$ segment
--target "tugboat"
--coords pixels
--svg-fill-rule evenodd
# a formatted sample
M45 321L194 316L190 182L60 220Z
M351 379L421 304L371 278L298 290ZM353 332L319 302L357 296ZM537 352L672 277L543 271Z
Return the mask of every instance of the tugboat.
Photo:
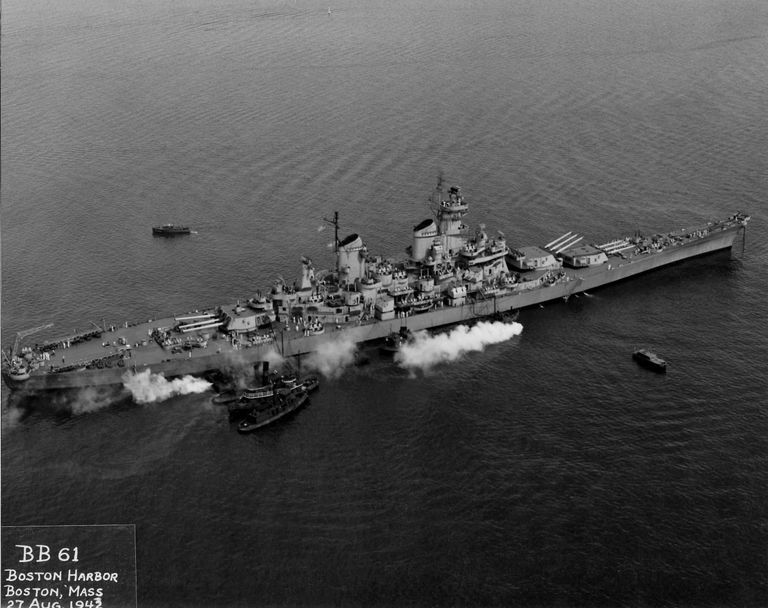
M409 328L405 327L401 327L398 332L392 332L385 338L384 343L380 347L380 352L384 354L393 355L399 351L403 345L407 344L413 340L413 335Z
M640 365L657 372L661 373L665 373L667 368L667 363L656 354L646 349L638 349L633 352L633 359L639 363Z
M268 425L299 409L309 400L309 394L302 384L294 389L277 389L272 400L267 400L255 407L238 425L238 432L245 433L253 431Z
M151 229L154 236L168 236L187 235L191 233L190 227L171 224L165 224L161 226L156 226Z
M227 403L228 410L231 417L248 413L265 402L271 402L277 391L286 390L290 391L297 390L304 390L304 384L299 382L295 376L279 376L276 371L272 373L262 386L246 388L237 398Z
M269 362L264 362L262 368L261 385L246 388L241 391L226 391L213 398L213 404L226 404L231 418L236 418L249 413L274 399L276 394L283 394L287 392L312 392L318 389L320 385L320 378L315 375L307 375L300 378L291 370L286 370L282 375L276 370L269 371Z

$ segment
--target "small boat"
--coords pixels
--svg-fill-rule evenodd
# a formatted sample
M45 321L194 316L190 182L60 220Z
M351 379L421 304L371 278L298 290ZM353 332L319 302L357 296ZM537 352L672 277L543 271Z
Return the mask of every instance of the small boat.
M235 419L249 413L258 405L259 401L252 399L246 399L242 395L235 400L227 403L227 407L230 418ZM271 391L264 399L267 397L271 398L273 394Z
M235 399L227 402L227 406L229 414L234 417L248 413L258 404L262 401L272 398L274 393L272 385L266 385L259 387L253 387L247 388L239 393Z
M413 333L406 327L401 327L399 331L390 333L385 339L384 344L380 346L380 351L385 354L394 354L398 352L403 345L409 342L413 339Z
M190 227L171 224L165 224L161 226L156 226L152 228L153 235L162 236L169 236L186 235L191 233Z
M666 372L667 363L656 354L646 349L638 349L633 352L633 359L641 365L655 371L663 373Z
M302 385L301 390L280 389L275 393L274 398L271 402L267 402L252 410L238 425L238 432L245 433L253 431L268 425L299 409L308 401L309 395Z
M262 386L246 388L233 398L226 401L229 413L234 418L250 412L263 406L263 404L271 402L276 395L303 392L301 391L311 392L318 389L320 384L319 376L312 375L306 376L299 381L294 375L280 376L273 371Z
M435 300L432 298L428 298L424 297L415 299L412 304L412 309L414 313L418 314L429 311L433 308L435 304Z

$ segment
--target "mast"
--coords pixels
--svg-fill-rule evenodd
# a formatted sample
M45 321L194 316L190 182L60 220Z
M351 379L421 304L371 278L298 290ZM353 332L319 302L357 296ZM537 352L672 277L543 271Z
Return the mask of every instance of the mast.
M334 211L334 216L332 220L326 218L322 218L325 222L334 226L334 249L336 256L336 267L337 273L339 270L339 238L338 234L339 228L339 216L338 211Z
M443 199L443 182L444 180L442 171L438 172L437 184L432 194L428 200L428 205L437 223L439 223L439 213L440 205Z

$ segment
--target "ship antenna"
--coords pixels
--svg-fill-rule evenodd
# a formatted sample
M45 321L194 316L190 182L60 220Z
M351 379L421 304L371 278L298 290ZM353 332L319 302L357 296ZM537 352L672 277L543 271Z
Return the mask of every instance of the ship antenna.
M443 185L444 179L442 169L438 173L437 184L433 193L428 200L428 205L435 218L439 220L439 214L440 204L443 198Z
M334 226L334 248L336 255L337 272L339 271L338 266L339 262L338 258L339 248L339 239L338 235L339 227L339 216L338 211L334 211L334 216L332 220L325 218L322 219L327 223Z

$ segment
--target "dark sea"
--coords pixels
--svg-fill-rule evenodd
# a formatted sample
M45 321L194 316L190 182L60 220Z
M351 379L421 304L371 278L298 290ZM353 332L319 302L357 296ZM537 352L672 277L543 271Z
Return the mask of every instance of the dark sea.
M97 323L141 319L251 297L278 277L296 278L302 254L323 268L335 263L323 219L339 211L342 235L360 233L372 252L395 257L410 243L412 227L430 214L427 202L439 175L460 186L471 207L466 223L503 231L512 245L541 245L570 230L600 243L629 234L665 232L746 211L753 219L733 248L582 295L520 312L521 335L424 371L409 372L372 352L370 365L336 370L299 414L258 434L240 435L210 391L142 405L125 392L20 398L3 387L2 446L2 522L4 526L135 525L136 596L140 607L271 606L655 606L753 607L768 606L768 3L761 0L423 0L66 0L4 0L2 7L2 337L6 350L18 331L52 322L34 341ZM651 347L671 363L666 376L637 367L630 355L637 346ZM153 239L150 226L168 222L189 224L197 233L185 239Z

